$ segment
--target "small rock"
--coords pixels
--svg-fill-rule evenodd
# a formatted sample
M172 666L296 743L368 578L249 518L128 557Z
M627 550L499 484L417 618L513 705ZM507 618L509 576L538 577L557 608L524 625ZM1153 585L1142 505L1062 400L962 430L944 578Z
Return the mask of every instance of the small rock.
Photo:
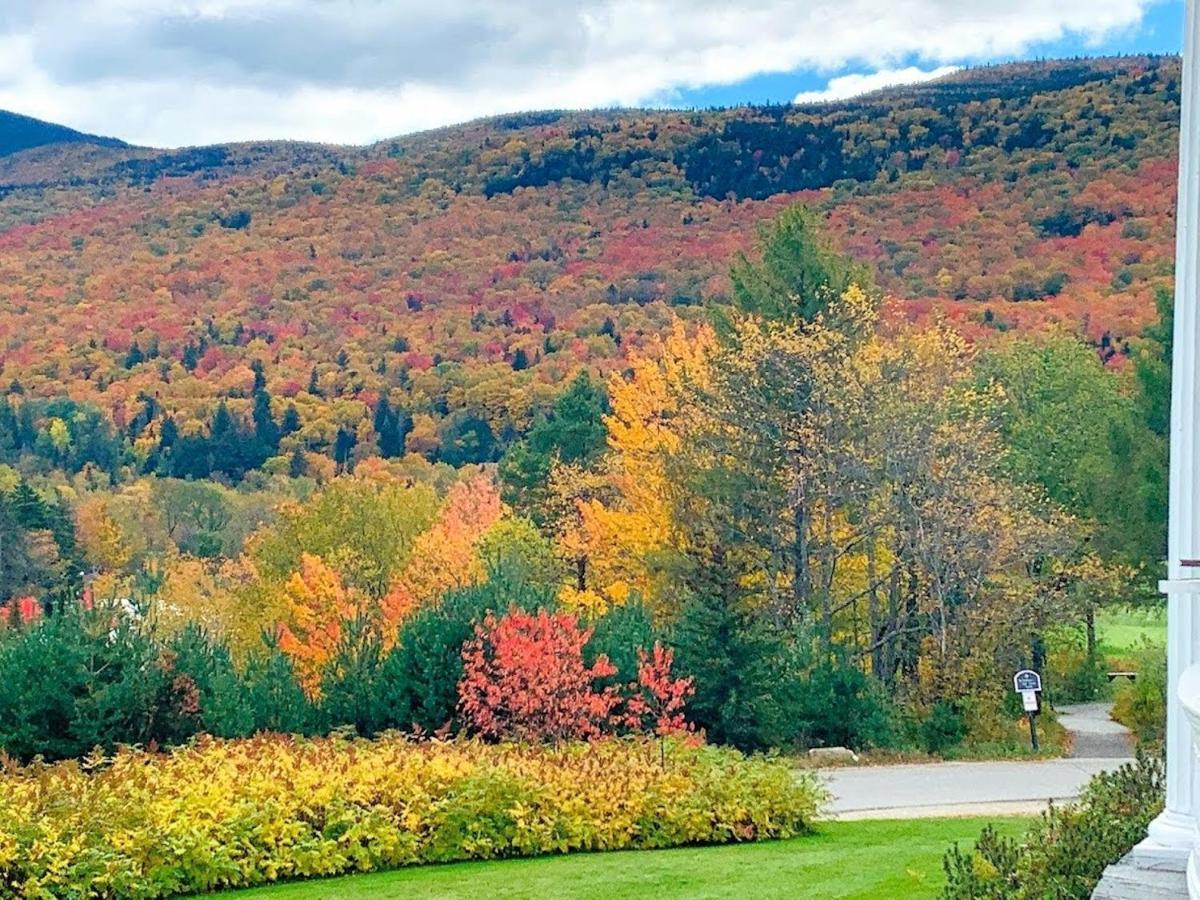
M810 749L808 753L809 758L820 763L857 763L859 759L858 755L848 748L844 747L823 747Z

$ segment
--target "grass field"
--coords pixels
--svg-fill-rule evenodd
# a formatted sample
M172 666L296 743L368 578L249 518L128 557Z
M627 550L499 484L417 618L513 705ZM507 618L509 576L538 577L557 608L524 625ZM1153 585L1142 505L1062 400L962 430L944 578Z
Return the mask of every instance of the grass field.
M989 819L931 819L927 820L845 822L824 824L815 835L785 841L657 851L584 854L533 859L417 867L376 874L287 884L231 894L239 900L359 900L487 897L504 900L523 898L567 898L617 900L629 898L803 898L881 900L937 896L943 882L942 856L952 842L971 843ZM1031 821L1020 816L993 820L1002 833L1019 834Z
M1166 631L1166 615L1165 604L1148 609L1108 609L1097 612L1096 619L1097 638L1100 644L1112 651L1122 651L1135 648L1141 645L1144 640L1157 645L1165 645Z

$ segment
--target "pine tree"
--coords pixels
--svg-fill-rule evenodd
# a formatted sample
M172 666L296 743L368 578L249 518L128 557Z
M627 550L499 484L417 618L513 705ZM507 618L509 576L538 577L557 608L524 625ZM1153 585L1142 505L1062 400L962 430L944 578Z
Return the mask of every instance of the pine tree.
M163 420L160 428L159 443L159 450L164 452L170 449L174 444L178 436L178 428L172 416L168 415Z
M234 479L240 479L245 470L244 455L244 437L223 400L217 407L210 428L210 440L213 469L222 472Z
M741 311L783 324L810 321L854 283L868 291L872 281L866 267L839 254L832 246L820 215L804 206L798 205L785 211L776 219L760 229L758 243L762 259L754 263L740 253L731 269L734 305Z
M603 388L593 383L587 371L580 371L570 385L558 398L549 414L537 421L525 439L512 445L500 463L500 476L506 487L506 498L528 508L541 505L541 493L548 481L551 466L555 459L562 463L588 466L597 459L606 446L607 434L603 419L608 410L608 400Z
M51 518L50 507L33 489L28 482L22 479L10 496L9 504L15 520L24 530L35 530L48 529L51 524Z
M307 462L303 448L297 444L292 453L289 462L289 467L288 472L290 477L295 478L299 478L305 475L307 471Z
M412 427L411 416L403 409L392 409L386 397L382 397L376 408L373 421L373 426L377 436L380 454L385 458L394 458L402 456L405 452L407 437Z
M256 394L265 391L267 385L263 363L257 359L251 363L251 367L254 377L252 392Z
M145 361L145 356L142 351L137 340L134 340L124 360L124 368L131 369Z
M252 418L254 429L254 440L256 452L256 467L279 451L280 429L273 417L271 410L271 399L269 393L264 389L255 392Z
M184 348L182 355L182 364L184 368L190 372L197 368L201 351L196 345L190 341Z
M357 438L353 431L340 427L335 438L334 455L335 462L341 471L348 470L353 450L357 443Z
M297 408L294 403L290 403L285 411L280 428L281 436L288 436L299 431L301 427L301 419Z

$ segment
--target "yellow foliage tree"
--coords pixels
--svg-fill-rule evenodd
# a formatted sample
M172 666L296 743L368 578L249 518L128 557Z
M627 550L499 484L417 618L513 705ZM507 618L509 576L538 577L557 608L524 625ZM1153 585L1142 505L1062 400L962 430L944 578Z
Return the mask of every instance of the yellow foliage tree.
M655 608L669 607L662 580L649 562L655 553L671 545L674 532L665 457L677 451L681 440L681 402L688 392L708 385L709 359L716 349L716 335L706 326L691 334L678 322L667 337L633 361L628 376L615 376L609 383L610 414L605 418L611 455L607 478L613 498L607 502L594 495L577 499L578 525L562 531L559 538L564 557L587 557L589 570L582 585L578 580L563 590L566 606L591 607L623 602L634 591Z

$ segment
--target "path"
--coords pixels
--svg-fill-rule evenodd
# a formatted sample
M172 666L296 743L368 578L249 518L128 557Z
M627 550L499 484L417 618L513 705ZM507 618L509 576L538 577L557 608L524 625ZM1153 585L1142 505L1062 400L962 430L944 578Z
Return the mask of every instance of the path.
M1132 746L1125 728L1108 720L1106 704L1086 704L1060 708L1060 719L1073 735L1073 752L1068 759L930 763L839 768L827 770L825 779L834 798L829 811L838 819L901 818L1036 813L1042 811L1050 800L1071 800L1093 775L1132 760Z
M1111 703L1098 702L1063 706L1058 709L1060 723L1071 733L1073 746L1069 756L1075 758L1127 758L1133 755L1134 742L1128 728L1110 719Z

